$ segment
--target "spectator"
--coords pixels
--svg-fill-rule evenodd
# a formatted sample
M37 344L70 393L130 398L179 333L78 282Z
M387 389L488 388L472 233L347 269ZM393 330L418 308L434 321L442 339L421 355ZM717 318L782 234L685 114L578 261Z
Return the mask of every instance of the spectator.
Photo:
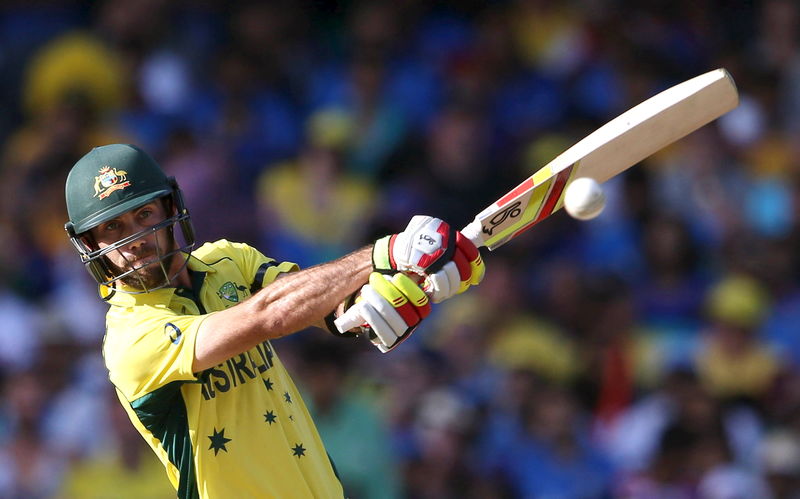
M745 398L755 401L765 396L775 383L780 366L779 359L758 336L758 330L768 310L769 304L765 291L757 281L744 276L730 276L715 285L709 292L707 302L710 324L697 359L697 367L701 380L715 396L725 399Z

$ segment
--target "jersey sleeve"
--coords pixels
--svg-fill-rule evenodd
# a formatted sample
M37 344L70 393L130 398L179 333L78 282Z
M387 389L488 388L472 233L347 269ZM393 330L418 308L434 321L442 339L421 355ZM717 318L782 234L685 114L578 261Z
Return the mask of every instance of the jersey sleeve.
M210 315L180 315L164 308L142 306L126 314L110 315L107 319L107 332L103 350L111 381L128 400L134 400L170 383L177 382L193 382L198 380L192 370L195 340L201 323Z
M230 246L236 249L239 256L237 262L243 275L251 280L251 293L258 290L272 282L284 273L297 271L300 267L296 264L291 262L279 262L266 256L256 249L246 244L229 242Z

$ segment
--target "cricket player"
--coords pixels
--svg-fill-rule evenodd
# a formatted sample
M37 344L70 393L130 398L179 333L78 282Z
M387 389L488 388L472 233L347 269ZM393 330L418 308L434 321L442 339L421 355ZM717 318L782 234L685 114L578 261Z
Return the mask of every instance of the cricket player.
M306 407L270 341L314 325L345 336L364 334L384 353L391 350L408 337L430 310L430 301L439 302L480 282L485 268L475 246L439 218L415 216L404 231L330 262L300 271L294 263L274 261L248 245L221 240L196 248L191 220L175 178L167 177L151 157L133 145L114 144L95 148L73 165L65 185L69 221L65 228L84 265L99 284L101 298L109 303L103 353L111 382L130 419L164 465L179 498L267 498L343 498L344 490ZM357 300L362 303L365 325L342 334L332 322ZM424 291L411 273L425 277Z

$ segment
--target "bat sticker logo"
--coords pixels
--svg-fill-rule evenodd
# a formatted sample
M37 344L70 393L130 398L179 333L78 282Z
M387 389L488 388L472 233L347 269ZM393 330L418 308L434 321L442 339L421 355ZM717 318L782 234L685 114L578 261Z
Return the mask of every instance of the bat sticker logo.
M517 201L496 214L490 219L488 221L488 226L484 225L481 231L491 236L496 228L505 222L507 219L519 217L522 211L519 207L521 205L521 201Z

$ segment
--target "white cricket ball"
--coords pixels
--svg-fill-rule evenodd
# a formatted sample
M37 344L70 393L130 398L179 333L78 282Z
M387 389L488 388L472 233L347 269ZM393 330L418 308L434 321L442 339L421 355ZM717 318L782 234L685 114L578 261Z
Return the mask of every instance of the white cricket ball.
M599 183L591 178L583 177L573 180L567 187L564 198L564 208L572 217L581 220L589 220L598 216L604 209L606 200L604 192Z

